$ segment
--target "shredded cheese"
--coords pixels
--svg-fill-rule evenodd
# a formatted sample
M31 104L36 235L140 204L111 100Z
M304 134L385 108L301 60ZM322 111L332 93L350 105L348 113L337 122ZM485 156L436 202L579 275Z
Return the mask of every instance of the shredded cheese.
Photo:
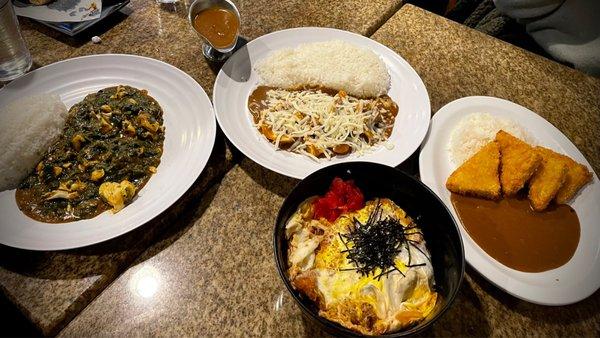
M259 131L279 148L285 148L289 151L305 155L315 160L324 157L328 159L336 155L341 155L355 152L361 154L370 150L372 146L385 141L393 128L394 116L382 105L394 103L386 102L384 98L366 99L359 99L348 95L341 90L334 96L315 89L292 91L281 89L272 89L266 92L266 98L261 104L266 108L255 112L258 116L255 126Z

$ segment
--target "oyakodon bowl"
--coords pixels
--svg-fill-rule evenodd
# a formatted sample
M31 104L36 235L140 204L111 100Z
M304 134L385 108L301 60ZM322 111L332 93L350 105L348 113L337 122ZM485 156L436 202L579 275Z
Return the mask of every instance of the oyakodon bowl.
M327 332L339 336L362 336L358 333L318 315L318 307L308 298L293 288L288 278L287 271L289 267L287 253L288 248L285 236L285 227L288 220L296 211L298 206L309 197L326 193L333 179L339 177L345 180L352 179L362 191L366 201L379 197L391 199L410 216L416 220L422 231L430 253L434 271L435 289L439 296L433 311L422 321L406 329L382 335L382 337L401 337L421 332L435 322L449 307L454 300L463 278L465 264L462 240L456 222L444 204L431 190L418 180L394 168L379 164L364 162L349 162L329 166L313 173L300 182L285 200L280 210L276 221L274 233L274 246L277 269L286 287L305 315Z

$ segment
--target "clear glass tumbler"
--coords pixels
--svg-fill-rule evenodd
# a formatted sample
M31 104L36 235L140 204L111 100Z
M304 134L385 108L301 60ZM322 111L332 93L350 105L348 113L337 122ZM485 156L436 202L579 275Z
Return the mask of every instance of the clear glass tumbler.
M8 81L16 78L28 71L31 66L32 62L31 56L28 50L19 28L17 18L10 0L0 0L0 81Z

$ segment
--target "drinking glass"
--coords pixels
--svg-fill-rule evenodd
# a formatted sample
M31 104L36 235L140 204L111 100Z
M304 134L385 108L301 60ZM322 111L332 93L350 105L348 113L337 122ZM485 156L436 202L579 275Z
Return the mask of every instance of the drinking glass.
M10 81L22 75L30 68L32 63L31 56L28 50L19 28L17 18L10 0L0 0L0 81Z

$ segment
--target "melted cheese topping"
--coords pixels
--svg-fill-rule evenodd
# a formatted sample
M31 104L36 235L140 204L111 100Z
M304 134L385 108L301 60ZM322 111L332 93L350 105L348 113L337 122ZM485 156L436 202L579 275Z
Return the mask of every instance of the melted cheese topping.
M318 90L291 91L280 89L272 89L267 92L267 98L263 103L267 108L259 112L259 117L255 125L268 138L278 147L284 142L288 143L288 151L306 155L316 160L321 156L328 158L340 154L355 152L362 154L371 149L373 145L384 142L393 128L394 119L384 115L389 112L377 104L378 99L360 99L352 97L341 91L334 96L329 95ZM388 148L393 146L386 144Z

